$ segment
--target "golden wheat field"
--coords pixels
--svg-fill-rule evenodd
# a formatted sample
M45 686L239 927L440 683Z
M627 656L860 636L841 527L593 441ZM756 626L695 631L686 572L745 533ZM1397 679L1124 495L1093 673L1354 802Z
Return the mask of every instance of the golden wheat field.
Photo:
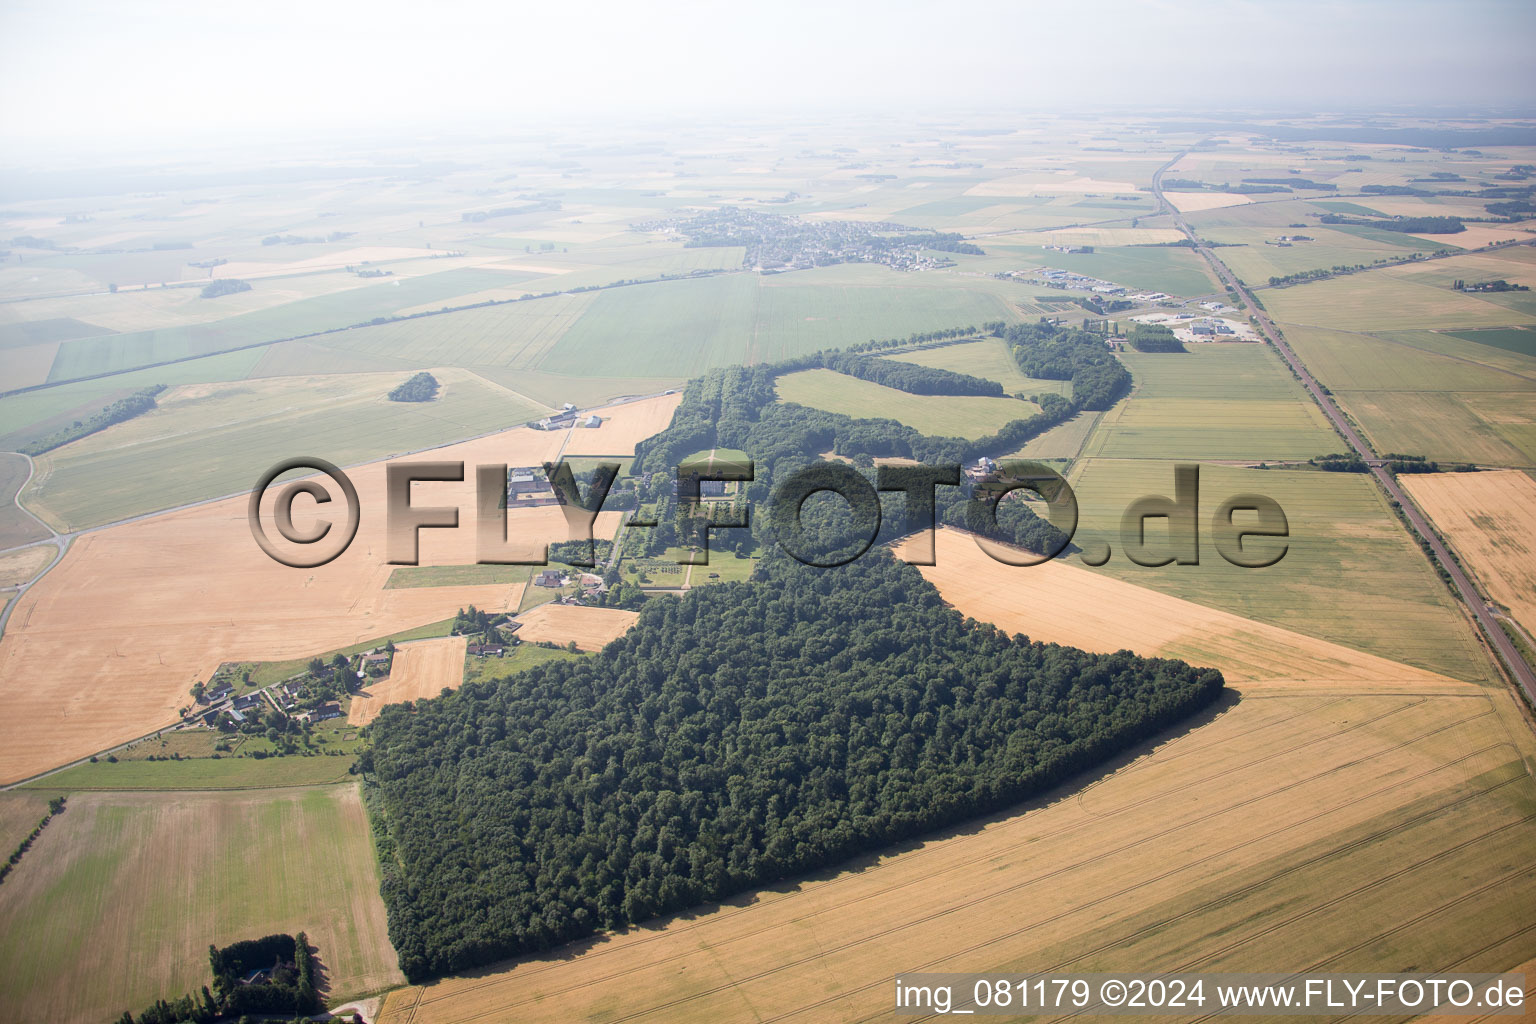
M1510 470L1470 473L1404 475L1401 479L1410 496L1426 512L1493 599L1507 607L1515 618L1528 629L1536 629L1536 482L1524 472Z
M361 691L353 696L348 713L348 723L360 726L370 724L385 705L438 696L444 688L457 689L462 683L467 639L461 636L428 639L399 645L393 657L390 675L384 680L366 682Z
M638 618L638 613L621 609L575 606L550 603L537 606L519 615L518 619L523 625L516 635L523 642L552 642L563 646L574 641L579 649L587 651L598 650L627 631Z

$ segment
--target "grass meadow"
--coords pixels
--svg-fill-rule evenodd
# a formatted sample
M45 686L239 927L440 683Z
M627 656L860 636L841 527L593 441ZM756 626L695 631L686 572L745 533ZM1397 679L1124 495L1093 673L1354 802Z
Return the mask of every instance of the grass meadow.
M780 400L859 418L894 419L926 434L975 439L993 434L1007 422L1028 417L1038 411L1034 405L1014 398L967 396L932 396L914 395L825 369L814 369L781 376L776 383Z
M1071 392L1070 381L1037 379L1023 375L1010 353L1006 342L997 338L913 351L885 357L897 360L997 381L1009 395L1053 393L1069 396Z

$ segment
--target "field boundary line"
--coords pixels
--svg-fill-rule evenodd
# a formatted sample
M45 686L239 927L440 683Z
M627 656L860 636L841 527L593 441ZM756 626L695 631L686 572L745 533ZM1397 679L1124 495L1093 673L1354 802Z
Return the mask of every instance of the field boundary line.
M1228 901L1231 897L1243 895L1263 887L1286 875L1311 867L1375 842L1389 834L1437 817L1449 809L1496 791L1521 780L1523 776L1517 775L1503 781L1430 808L1413 817L1396 822L1381 829L1290 865L1272 874L1209 900L1172 917L1156 921L1046 968L1041 968L1041 973L1059 971L1079 963L1087 958L1124 944L1150 932L1164 928L1169 924L1199 913ZM1053 917L994 937L976 945L915 968L920 970L941 964L956 955L973 953L991 944L1011 938L1043 923L1048 923L1104 901L1100 899L1071 909ZM1508 744L1496 743L1456 761L1430 769L1419 775L1346 802L1336 807L1295 823L1287 828L1308 823L1316 818L1397 788L1401 785L1428 776L1476 755ZM1502 831L1533 819L1536 814L1520 820L1507 823L1494 831ZM1103 899L1122 898L1144 882ZM1240 846L1214 856L1222 856L1241 848ZM1243 845L1267 839L1267 834ZM1448 851L1441 851L1430 858L1437 857ZM1367 886L1376 884L1373 879ZM1177 873L1181 868L1168 873ZM867 1021L877 1018L863 1018Z
M1085 864L1097 862L1120 855L1148 841L1177 832L1206 820L1241 808L1255 802L1313 782L1317 779L1354 766L1364 761L1390 753L1429 737L1494 713L1491 709L1455 722L1441 725L1423 734L1344 764L1335 766L1313 776L1284 785L1257 796L1240 800L1233 804L1213 810L1147 836L1143 836L1132 842L1108 851L1093 855L1083 860L1074 862L1057 869L962 903L947 906L923 918L902 923L833 947L832 952L838 952L864 944L918 924L924 924L960 910L966 909L1009 894L1064 873L1078 869ZM835 906L820 910L800 918L795 918L777 927L785 927L813 917L843 909L868 899L884 896L899 889L920 884L929 884L935 876L933 872L896 885L881 891L864 895ZM1359 797L1344 804L1313 816L1314 818L1360 801L1368 799L1407 783L1437 772L1466 759L1507 744L1499 743L1475 752L1447 765L1438 766L1411 779L1401 781L1376 792ZM459 992L475 990L508 982L515 977L519 979L543 973L559 966L558 964L549 964L537 970L518 975L510 974L475 985L462 988ZM717 988L705 992L697 993L671 1003L641 1011L623 1017L615 1018L609 1024L618 1024L657 1010L668 1008L678 1002L686 1001L700 996L713 994L724 989ZM692 955L690 951L664 958L599 979L597 981L610 981L655 965L668 963L685 956ZM748 978L736 979L732 984L765 976L790 967L797 966L815 960L818 956L811 956L787 963L780 964L761 973ZM1309 818L1286 826L1270 834L1246 842L1230 850L1211 855L1211 857L1222 856L1257 841L1261 841L1281 832L1313 820ZM1100 819L1093 820L1065 827L1054 832L1043 833L1035 838L1049 838L1078 831L1095 823ZM1121 892L1103 899L1117 898L1145 884L1160 880L1163 876L1158 878L1146 880ZM1404 706L1377 718L1368 720L1365 724L1409 708L1417 706L1424 702L1420 701ZM452 1024L461 1024L465 1021L476 1020L487 1014L480 1014L475 1016L456 1019ZM945 868L941 873L947 873L971 865L967 863ZM1112 816L1127 812L1133 808L1122 808L1105 816ZM719 944L724 945L753 936L741 936ZM488 1012L499 1012L519 1003L513 1003ZM460 993L452 993L438 998L443 999L453 999ZM1186 865L1167 873L1172 874L1194 865ZM581 987L587 987L597 982L589 981L582 983ZM751 908L743 908L728 916L733 916ZM1278 753L1288 753L1300 748L1290 748ZM541 998L561 993L542 993ZM427 999L424 1003L430 1003L437 1000ZM800 890L790 896L797 895L805 890ZM1266 756L1259 761L1271 759ZM839 993L839 998L848 993ZM1022 820L1024 815L1020 815L1018 820ZM655 941L649 937L646 941ZM660 933L654 938L661 938ZM1194 863L1202 863L1203 859ZM1165 793L1159 796L1171 795ZM1256 764L1261 762L1251 762Z

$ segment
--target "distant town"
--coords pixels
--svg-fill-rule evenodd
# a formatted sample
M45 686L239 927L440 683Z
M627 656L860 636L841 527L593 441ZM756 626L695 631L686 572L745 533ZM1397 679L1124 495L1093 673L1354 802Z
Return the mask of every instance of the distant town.
M981 256L984 251L958 234L937 232L885 222L845 221L806 221L793 216L729 207L725 207L684 218L667 218L636 224L636 230L680 235L686 247L745 247L743 266L768 274L850 262L874 263L906 271L932 270L955 265L953 261L935 252L955 252Z

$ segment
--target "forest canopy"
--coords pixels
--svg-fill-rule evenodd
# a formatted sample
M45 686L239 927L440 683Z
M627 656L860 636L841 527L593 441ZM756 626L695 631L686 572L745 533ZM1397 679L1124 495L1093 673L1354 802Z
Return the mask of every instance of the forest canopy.
M382 812L381 855L391 940L411 981L539 949L794 875L1030 797L1158 732L1216 699L1224 684L1219 672L1124 652L1102 655L1030 641L960 617L915 570L881 551L835 570L814 569L780 556L763 560L753 581L697 589L681 598L649 600L633 630L590 658L548 663L495 683L471 683L443 698L384 708L361 766L377 787L373 806Z
M398 402L426 402L436 398L440 385L432 374L420 371L388 393L388 399Z

